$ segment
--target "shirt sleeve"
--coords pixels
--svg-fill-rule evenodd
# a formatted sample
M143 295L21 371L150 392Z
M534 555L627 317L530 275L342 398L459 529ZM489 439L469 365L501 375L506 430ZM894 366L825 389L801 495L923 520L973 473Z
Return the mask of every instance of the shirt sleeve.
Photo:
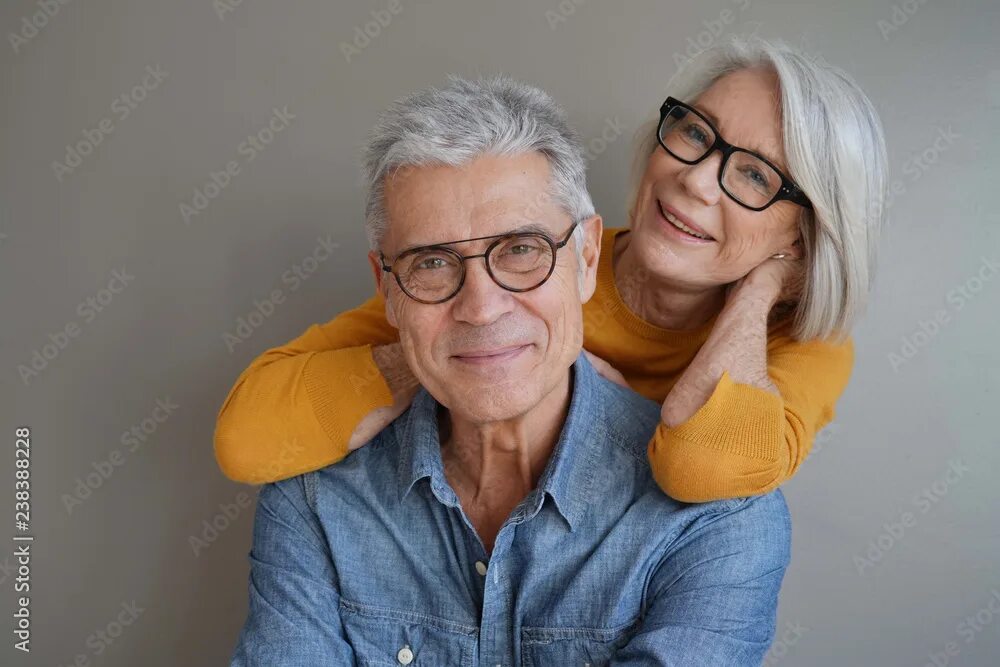
M701 502L767 493L791 478L808 455L817 432L834 418L836 403L848 383L854 360L854 347L851 338L839 344L822 341L797 342L789 338L780 338L768 344L768 373L781 395L754 386L735 382L725 371L707 402L684 423L671 428L661 421L648 447L647 453L655 479L666 494L683 502Z
M392 405L392 394L372 356L372 346L398 342L398 331L386 321L384 299L378 293L356 309L344 312L325 324L311 326L300 336L288 344L270 349L258 356L238 378L218 413L214 438L214 450L217 462L225 475L236 481L257 484L284 479L334 463L347 456L350 437L361 420L374 409Z
M251 565L249 584L249 613L238 639L230 667L313 667L317 665L354 665L355 659L353 649L345 637L339 613L340 599L330 552L315 515L306 503L302 476L281 482L262 486L258 497L251 552L247 555Z
M610 664L619 667L694 665L743 666L760 664L774 637L779 590L790 558L791 528L787 506L780 490L766 495L729 501L738 504L729 511L708 513L691 524L677 539L679 544L669 550L651 578L648 596L650 602L644 613L641 627L615 655Z

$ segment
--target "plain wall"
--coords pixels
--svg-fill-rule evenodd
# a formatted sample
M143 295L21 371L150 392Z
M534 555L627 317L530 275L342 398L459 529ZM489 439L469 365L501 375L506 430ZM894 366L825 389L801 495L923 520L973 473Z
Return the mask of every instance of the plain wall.
M796 478L784 486L794 519L794 551L781 596L778 634L769 665L996 665L1000 651L1000 557L998 404L1000 216L997 212L1000 86L1000 5L994 0L951 2L633 1L406 2L362 49L348 57L342 47L391 2L218 2L84 1L63 5L27 40L11 42L41 6L22 0L3 3L0 259L1 416L6 447L3 484L13 484L14 428L28 424L32 433L32 653L15 652L8 632L2 664L69 665L79 653L96 665L225 665L247 611L247 560L256 488L231 483L217 470L211 446L215 415L238 373L259 353L364 300L374 291L363 230L358 151L377 113L397 97L457 74L505 72L549 90L566 108L593 153L589 185L607 226L623 226L633 131L659 107L683 58L722 34L755 32L814 51L853 74L883 114L895 187L871 309L856 331L856 367L833 422ZM179 206L235 159L240 170L186 223ZM113 130L74 169L56 174L52 164L104 121ZM252 159L239 146L284 106L295 119ZM68 326L76 332L38 374L23 380L18 369ZM9 546L0 546L0 596L8 629L16 595ZM237 344L225 338L275 289L284 299ZM295 288L283 277L326 240L337 249ZM167 74L126 116L117 98L142 83L148 65ZM96 637L132 602L143 610L109 646ZM213 520L229 525L196 554L189 539ZM89 476L101 484L68 510L65 497ZM133 277L104 294L117 269ZM145 420L144 441L122 435ZM235 505L233 521L217 520L225 504ZM13 495L5 492L3 508L13 515ZM86 299L104 298L99 313ZM157 400L178 406L157 412Z

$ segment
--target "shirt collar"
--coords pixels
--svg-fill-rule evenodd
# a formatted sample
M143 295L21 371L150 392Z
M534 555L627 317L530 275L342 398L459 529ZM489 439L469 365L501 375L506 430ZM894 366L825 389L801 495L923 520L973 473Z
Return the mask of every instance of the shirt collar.
M582 351L571 367L572 393L569 409L558 440L538 484L538 490L552 496L560 512L573 530L587 509L587 496L597 464L598 449L595 437L604 429L594 428L603 420L602 381ZM437 418L438 402L421 386L407 411L396 424L399 452L397 470L399 501L403 500L417 480L429 476L432 490L443 504L459 507L459 501L444 475Z

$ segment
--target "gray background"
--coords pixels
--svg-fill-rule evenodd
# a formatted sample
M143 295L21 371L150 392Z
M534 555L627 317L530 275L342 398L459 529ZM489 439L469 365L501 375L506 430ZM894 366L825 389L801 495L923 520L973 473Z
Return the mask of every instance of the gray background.
M215 414L237 374L254 356L370 296L374 285L365 256L357 151L377 112L397 97L455 74L506 72L551 91L589 142L615 122L626 130L607 144L592 143L591 188L608 226L623 225L632 131L657 108L691 44L710 44L712 23L723 32L754 32L805 47L854 74L882 112L896 185L872 308L856 332L857 364L833 425L820 435L813 457L785 488L794 519L794 552L781 597L778 637L768 665L989 665L1000 655L1000 538L997 430L1000 278L985 260L1000 262L997 209L1000 5L994 0L954 2L701 2L407 2L350 62L340 47L390 2L243 2L220 16L210 2L77 1L60 8L32 38L14 48L8 35L40 9L33 1L3 3L0 261L0 392L4 485L13 484L14 427L29 424L33 441L32 653L15 652L9 631L15 598L8 546L0 546L0 597L5 611L3 665L69 665L80 653L93 665L216 665L226 663L245 613L252 502L197 555L188 540L250 488L231 483L216 468L211 447ZM241 171L186 225L179 208L232 159ZM51 165L107 117L114 131L59 180ZM250 162L238 147L285 105L295 120ZM285 297L244 342L228 346L223 337L275 288ZM80 329L38 375L23 381L17 368L72 322ZM115 99L142 81L147 65L169 73L125 119L112 109ZM178 405L135 452L122 447L121 434L153 415L158 398ZM121 465L69 513L63 498L118 449ZM328 237L339 247L294 290L281 278ZM97 296L122 267L135 278L88 322L77 305ZM92 638L132 602L144 610L109 646ZM13 514L12 496L4 493L4 516Z

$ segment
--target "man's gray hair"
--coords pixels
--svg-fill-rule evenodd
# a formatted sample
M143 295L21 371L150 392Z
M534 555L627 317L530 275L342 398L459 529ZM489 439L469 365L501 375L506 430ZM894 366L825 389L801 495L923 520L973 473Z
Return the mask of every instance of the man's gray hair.
M366 212L366 232L370 248L377 251L387 229L384 195L385 179L400 167L439 165L460 166L482 155L515 155L539 151L548 161L551 174L549 194L576 223L594 215L594 207L586 185L586 163L578 136L568 123L564 110L543 90L501 75L473 80L450 76L444 88L428 88L397 100L381 114L371 133L364 152L364 169L367 189ZM581 273L583 228L578 225L573 236Z
M784 149L791 177L806 194L815 208L802 210L799 223L807 272L804 293L794 312L793 336L800 340L846 338L864 309L873 284L879 238L885 220L888 185L888 161L883 130L875 106L849 75L818 57L808 55L782 43L734 36L696 58L671 85L670 94L689 103L722 76L744 68L766 67L778 75ZM640 128L630 208L634 209L638 183L648 158L657 147L655 118Z

